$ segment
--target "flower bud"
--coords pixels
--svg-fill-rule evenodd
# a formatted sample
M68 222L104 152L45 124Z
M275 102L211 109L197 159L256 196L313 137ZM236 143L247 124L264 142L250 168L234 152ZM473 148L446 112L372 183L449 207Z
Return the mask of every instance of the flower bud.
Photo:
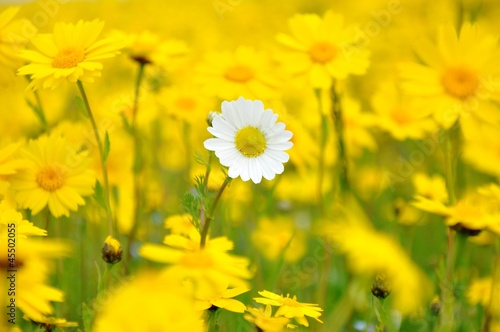
M431 302L430 305L430 309L432 314L436 316L439 315L441 308L441 304L439 296L435 296Z
M374 296L380 299L384 299L391 294L391 290L390 286L385 276L386 275L380 274L375 277L375 281L373 283L371 291Z
M212 126L212 122L215 117L220 115L220 113L213 111L209 112L209 113L206 118L207 124L210 126Z
M105 262L110 264L114 264L119 262L122 258L122 253L123 253L120 242L111 236L108 236L105 241L104 245L102 249L102 257Z

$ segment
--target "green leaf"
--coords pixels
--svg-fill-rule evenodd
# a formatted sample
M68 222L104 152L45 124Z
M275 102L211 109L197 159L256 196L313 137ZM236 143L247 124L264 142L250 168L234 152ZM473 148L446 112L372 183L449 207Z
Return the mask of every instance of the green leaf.
M104 162L106 162L110 151L110 141L108 132L107 130L105 134L104 147L103 156Z
M76 96L75 99L75 104L77 108L85 118L88 118L88 112L86 108L85 104L81 96Z
M198 151L195 151L195 154L194 159L197 163L205 166L209 166L209 164Z
M106 209L105 197L104 193L104 189L99 180L96 180L95 191L95 198L98 203L105 209Z
M26 97L26 101L29 106L35 114L36 116L40 121L44 127L47 127L47 121L44 114L42 109L38 106L34 104L28 99Z

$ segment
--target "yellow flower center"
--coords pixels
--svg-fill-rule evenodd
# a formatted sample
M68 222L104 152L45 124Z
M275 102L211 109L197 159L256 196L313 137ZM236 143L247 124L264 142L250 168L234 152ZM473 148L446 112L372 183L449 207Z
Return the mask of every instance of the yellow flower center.
M240 83L242 83L246 82L250 80L254 77L254 73L252 69L246 66L240 65L236 65L231 67L230 67L226 70L225 74L225 78L232 81Z
M466 223L472 220L479 220L483 215L483 214L479 208L469 203L463 202L459 202L455 205L454 209L454 213L453 216L461 220Z
M441 82L443 86L445 91L450 95L456 98L464 100L470 97L474 96L479 86L479 79L476 73L469 69L462 67L453 67L446 69L441 78Z
M335 57L337 53L337 49L332 45L329 43L323 42L319 42L315 44L309 49L309 53L311 60L317 63L324 64L330 61Z
M44 190L52 192L57 190L61 188L64 184L65 176L64 172L57 164L52 166L46 166L41 169L38 173L36 177L36 181L40 188L44 189Z
M185 253L185 254L181 260L180 264L188 268L200 269L209 268L213 267L213 260L210 254L203 250L193 252L189 253Z
M256 157L264 153L266 146L266 141L265 137L261 131L257 128L251 126L247 126L239 130L236 135L235 141L237 149L246 157Z
M193 98L185 97L179 97L175 102L176 105L179 109L184 110L190 111L194 110L196 106L196 102Z
M391 113L391 118L397 123L401 125L401 124L405 124L412 121L411 120L411 119L405 111L400 108L395 108Z
M282 303L283 306L295 307L299 307L301 305L295 300L297 299L295 295L293 298L289 298L289 297L288 293L286 298L283 298Z
M51 65L55 68L63 68L61 69L73 68L77 66L77 64L83 61L85 57L85 53L83 49L71 47L62 50L56 55Z

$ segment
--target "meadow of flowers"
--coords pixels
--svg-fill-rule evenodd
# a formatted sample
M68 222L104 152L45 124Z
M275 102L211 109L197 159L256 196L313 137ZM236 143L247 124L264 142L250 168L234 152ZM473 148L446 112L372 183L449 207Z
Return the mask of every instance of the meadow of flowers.
M265 1L261 0L119 0L85 1L40 0L0 4L0 299L0 331L244 331L500 331L500 47L498 38L500 7L494 0Z

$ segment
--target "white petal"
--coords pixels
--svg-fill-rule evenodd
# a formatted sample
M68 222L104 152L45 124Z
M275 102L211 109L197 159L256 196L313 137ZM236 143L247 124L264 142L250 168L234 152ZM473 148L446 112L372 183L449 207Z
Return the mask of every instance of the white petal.
M226 133L224 134L230 135L236 133L237 130L235 126L221 117L217 117L213 119L212 123L212 127L219 132Z
M238 150L234 149L228 149L224 150L219 150L215 151L216 156L219 158L221 164L225 166L230 166L234 164L235 159L239 156L240 152Z
M265 178L268 180L270 180L274 179L275 175L275 174L269 166L268 163L273 161L269 161L268 157L264 154L256 158L262 170L263 176Z
M293 145L293 143L289 141L281 143L268 143L267 146L268 149L277 150L286 150L290 149Z
M241 168L240 176L243 181L247 182L250 178L249 170L248 159L245 158L244 162L242 163Z
M265 135L269 138L280 135L284 132L285 128L286 127L284 123L278 122L280 123L277 123L272 127L266 130Z
M238 164L234 164L228 168L228 173L229 177L233 178L233 179L238 177L240 174L240 172L238 166L239 166Z
M214 151L218 150L218 149L222 150L232 148L234 148L234 143L232 142L217 138L210 138L206 140L205 139L204 146L207 150Z
M273 159L274 159L282 163L286 162L289 160L289 156L286 152L277 150L268 150L267 152L266 150L266 154Z
M221 132L212 127L208 127L208 131L213 135L216 137L229 141L234 141L235 135L235 134L230 135L224 132Z
M269 158L267 165L275 174L279 174L283 173L284 169L284 167L282 163L272 158Z
M240 128L235 118L233 106L233 103L231 102L224 101L222 104L222 113L225 120L235 128L238 129Z
M248 112L250 115L251 120L250 125L254 126L255 127L259 127L261 122L261 118L264 112L263 103L259 100L255 100L257 101L250 102Z
M261 117L260 124L262 129L266 130L270 128L275 124L278 117L278 115L273 113L272 110L268 109L269 110L264 111Z
M266 140L270 143L282 143L288 141L292 138L293 134L292 132L286 130L277 135L270 137L266 137Z
M260 183L262 179L262 170L256 158L251 158L249 161L249 170L250 176L253 182L256 184Z

